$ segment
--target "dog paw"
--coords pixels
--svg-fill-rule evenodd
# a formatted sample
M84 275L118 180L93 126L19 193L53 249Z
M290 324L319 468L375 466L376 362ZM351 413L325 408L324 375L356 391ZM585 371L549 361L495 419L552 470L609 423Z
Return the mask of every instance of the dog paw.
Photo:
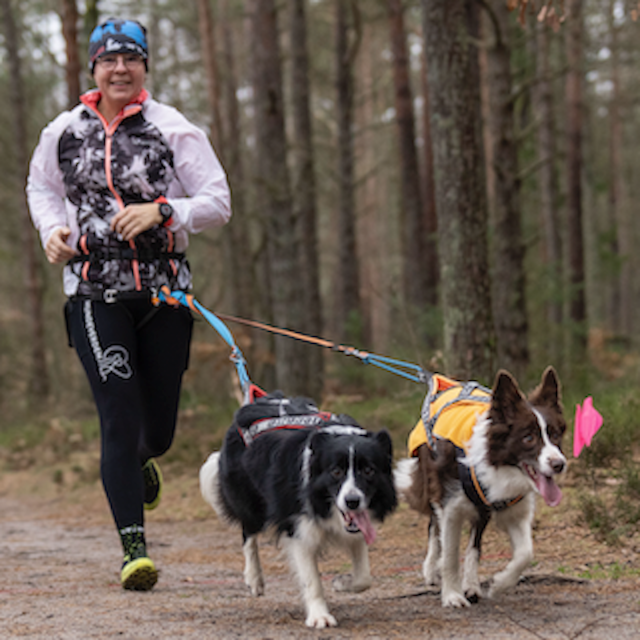
M465 591L465 596L469 603L473 604L477 604L481 598L482 596L481 592L476 590L469 590Z
M258 578L245 579L245 583L249 588L251 592L252 596L257 597L264 595L265 589L265 585L262 576L256 577Z
M491 583L488 589L487 594L488 599L492 599L504 592L506 590L503 587L494 583Z
M347 575L338 576L333 579L332 584L335 591L357 593L365 591L371 587L372 581L370 577L362 578L356 580L351 574L345 574Z
M319 629L337 626L337 621L328 611L325 606L311 607L310 609L305 622L307 627Z
M458 608L469 607L471 603L465 596L460 593L454 592L450 592L448 593L443 593L442 598L442 606L450 608Z
M512 576L508 575L506 579L502 573L498 573L489 582L487 593L488 598L493 598L503 593L517 584L517 578L514 580Z
M439 587L442 583L440 562L435 562L427 558L422 565L422 573L426 586L431 587Z
M424 572L423 574L425 585L428 587L440 587L442 582L439 572L436 571L432 572Z

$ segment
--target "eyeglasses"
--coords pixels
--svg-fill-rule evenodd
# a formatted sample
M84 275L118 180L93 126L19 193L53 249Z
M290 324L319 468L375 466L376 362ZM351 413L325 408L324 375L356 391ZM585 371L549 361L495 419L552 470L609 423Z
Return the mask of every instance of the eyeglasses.
M127 69L135 69L143 62L143 58L136 54L108 54L99 57L96 63L106 70L114 70L116 67L120 58Z

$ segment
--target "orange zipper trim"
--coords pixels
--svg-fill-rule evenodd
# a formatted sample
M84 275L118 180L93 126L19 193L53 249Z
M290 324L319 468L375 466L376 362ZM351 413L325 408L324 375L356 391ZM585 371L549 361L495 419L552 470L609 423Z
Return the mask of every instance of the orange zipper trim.
M112 137L120 123L126 118L139 113L142 109L141 104L133 104L125 106L118 116L109 124L94 104L87 104L96 114L104 127L106 135L105 142L105 157L104 161L107 186L115 198L121 210L124 209L124 202L114 186L111 166L112 146ZM136 290L140 291L142 289L139 271L139 261L135 256L137 251L134 240L130 240L129 245L134 252L134 256L131 261L131 265L136 285Z

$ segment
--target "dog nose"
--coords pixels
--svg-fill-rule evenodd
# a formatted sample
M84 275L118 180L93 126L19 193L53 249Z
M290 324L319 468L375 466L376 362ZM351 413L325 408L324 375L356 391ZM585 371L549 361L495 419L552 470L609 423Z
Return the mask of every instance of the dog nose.
M553 472L557 474L561 473L564 469L565 465L565 461L561 459L555 459L551 461L551 465Z
M350 495L346 497L345 502L348 509L354 511L358 509L360 505L360 497L356 495Z

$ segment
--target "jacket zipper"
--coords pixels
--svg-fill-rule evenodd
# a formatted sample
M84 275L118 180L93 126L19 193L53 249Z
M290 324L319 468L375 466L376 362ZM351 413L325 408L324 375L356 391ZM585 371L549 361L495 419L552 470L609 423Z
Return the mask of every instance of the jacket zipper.
M97 109L91 106L102 124L105 131L105 156L104 160L106 181L109 189L115 198L121 210L124 208L124 202L119 193L115 189L113 181L111 162L113 136L118 126L124 119L141 111L141 105L132 105L128 110L128 112L118 116L109 124ZM133 252L133 257L131 261L131 265L136 286L136 290L140 291L142 289L139 271L139 262L137 258L137 249L134 240L129 240L129 245Z

